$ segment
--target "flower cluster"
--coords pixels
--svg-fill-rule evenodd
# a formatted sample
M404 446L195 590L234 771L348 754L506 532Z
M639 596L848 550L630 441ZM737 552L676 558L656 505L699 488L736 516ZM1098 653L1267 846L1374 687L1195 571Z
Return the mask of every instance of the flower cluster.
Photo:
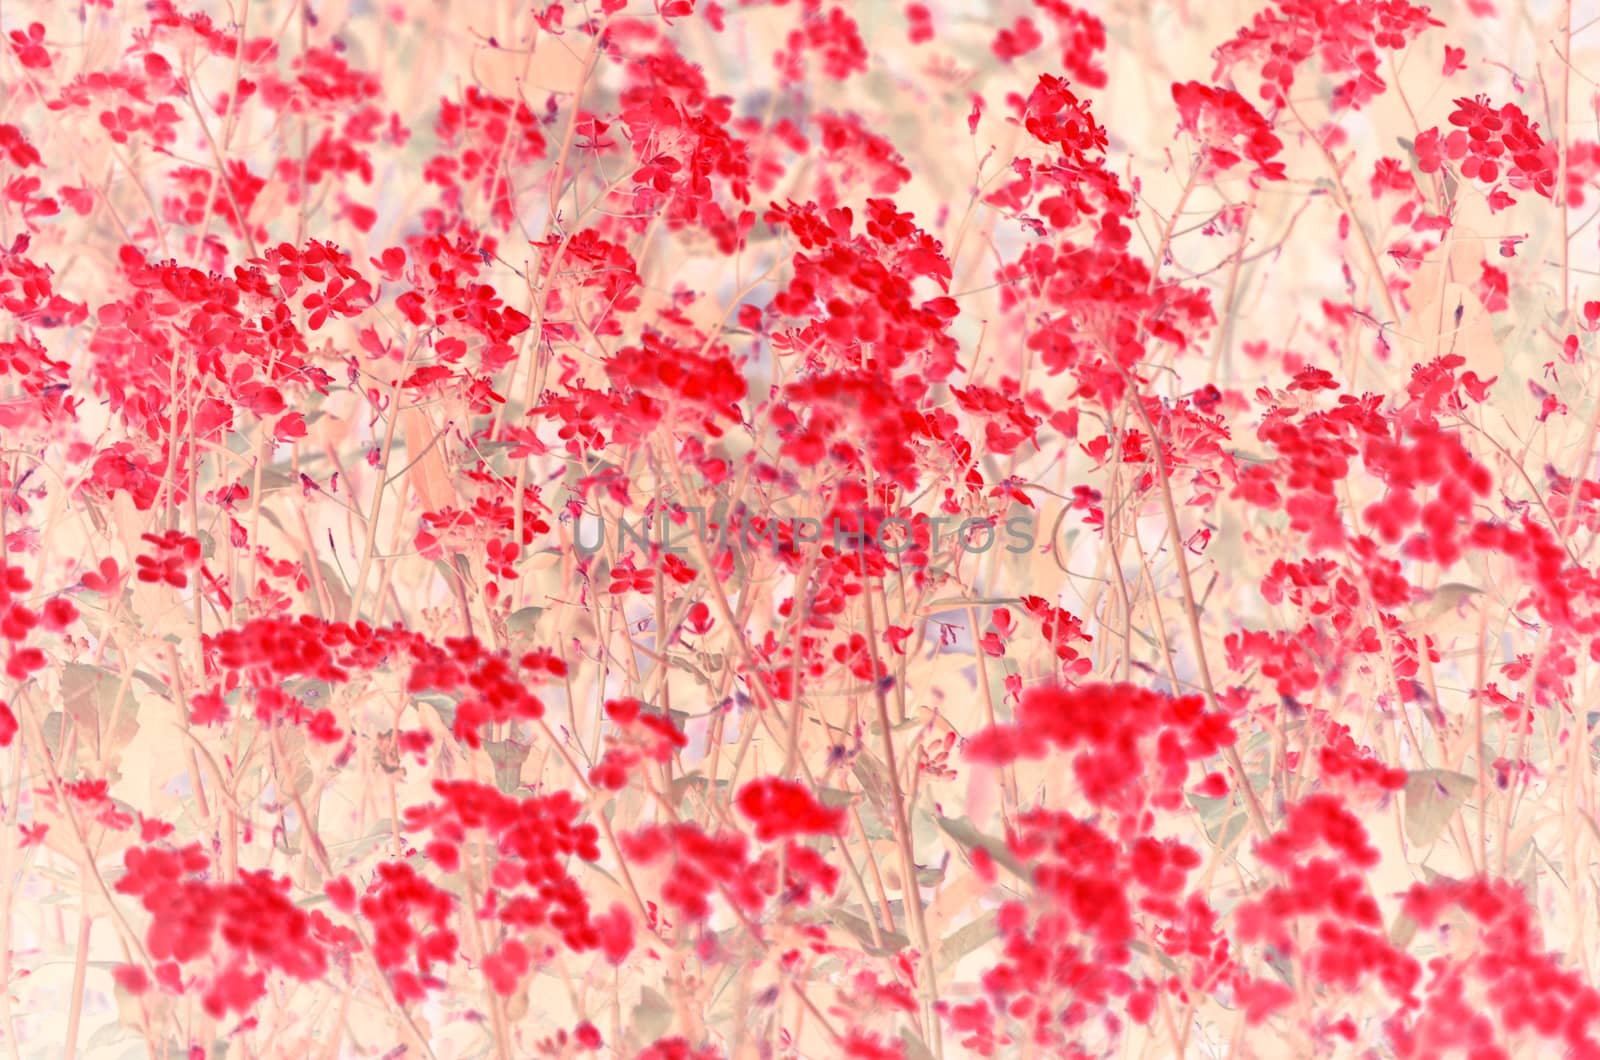
M1243 12L1008 0L987 6L690 0L356 4L57 4L12 0L0 31L0 732L0 1039L9 1055L326 1055L688 1058L1194 1055L1225 1041L1242 1056L1600 1056L1591 799L1600 610L1596 246L1588 226L1600 149L1583 131L1594 52L1584 29L1473 0L1259 0Z

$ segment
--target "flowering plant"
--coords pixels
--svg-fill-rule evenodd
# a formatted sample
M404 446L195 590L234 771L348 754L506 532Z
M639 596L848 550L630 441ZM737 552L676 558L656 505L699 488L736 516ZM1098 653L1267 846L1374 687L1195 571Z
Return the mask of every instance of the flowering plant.
M0 11L0 1033L6 1056L697 1057L1600 1056L1593 688L1600 652L1596 255L1595 36L1570 5L1296 0L1159 7L1025 0L989 5L665 0L444 4L350 0L13 0Z

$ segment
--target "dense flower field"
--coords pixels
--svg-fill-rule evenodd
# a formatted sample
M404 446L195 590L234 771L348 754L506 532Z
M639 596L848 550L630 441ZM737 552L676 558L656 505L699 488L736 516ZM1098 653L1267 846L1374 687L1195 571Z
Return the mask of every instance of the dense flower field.
M1243 0L1239 2L786 0L4 0L0 42L0 1058L521 1058L1600 1057L1600 706L1600 227L1600 16L1566 0Z

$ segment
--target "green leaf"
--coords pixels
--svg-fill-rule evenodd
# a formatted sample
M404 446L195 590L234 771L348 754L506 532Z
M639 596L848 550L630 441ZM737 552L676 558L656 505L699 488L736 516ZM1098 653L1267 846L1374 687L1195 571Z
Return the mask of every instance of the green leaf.
M934 813L934 820L943 831L968 851L978 847L984 848L993 860L1005 867L1020 879L1031 881L1031 870L1011 853L1004 841L983 834L966 818L950 818Z
M77 663L67 663L61 677L61 692L65 711L79 730L80 738L94 741L97 755L99 751L98 741L107 740L113 748L124 746L137 733L136 708L130 692L125 698L117 722L117 733L108 735L102 730L110 720L122 682L117 674L105 668Z
M87 1044L90 1049L98 1049L107 1048L129 1038L138 1037L137 1032L126 1027L120 1022L112 1022L102 1026L89 1037Z
M671 794L673 805L680 806L691 791L713 792L724 793L729 786L729 781L725 779L716 780L714 784L698 771L678 776L672 779ZM707 793L708 798L713 797Z
M870 923L864 918L841 908L831 910L828 915L833 923L850 934L862 946L863 950L874 955L885 956L899 952L910 946L910 939L892 928L885 929L880 926L879 936L883 946L874 943Z
M1404 792L1405 800L1404 824L1407 837L1413 844L1424 846L1433 843L1476 785L1476 778L1452 771L1431 769L1409 772Z
M1129 943L1131 949L1146 958L1155 961L1167 972L1172 975L1182 975L1182 969L1168 954L1141 941L1135 940Z
M1234 809L1232 798L1212 798L1191 794L1187 797L1199 814L1208 837L1212 843L1220 847L1227 847L1236 842L1248 824L1244 811Z
M901 1031L901 1040L906 1049L907 1060L934 1060L934 1055L928 1047L916 1033L908 1027Z
M499 741L486 741L484 745L494 765L497 787L504 793L509 794L521 786L521 769L529 755L530 749L529 745L508 739Z
M814 789L822 804L828 807L845 807L850 805L855 797L851 792L841 789L824 786L820 786Z
M268 466L262 469L261 480L261 492L264 494L268 492L300 486L299 474L288 464Z
M419 702L432 707L445 727L453 731L455 719L458 707L458 701L440 694L435 693L421 695L413 697Z
M303 795L309 791L314 782L314 774L310 763L308 742L303 729L288 726L282 733L282 756L275 778L284 796L290 799ZM289 775L284 775L284 771L288 771Z
M885 766L869 751L864 750L855 756L852 766L852 772L871 804L881 808L887 808L893 804L893 791L892 780Z
M545 609L540 607L528 606L519 609L511 613L506 620L506 625L509 632L516 634L532 634L535 630L538 621Z
M642 986L640 1000L632 1009L629 1026L640 1034L644 1042L651 1042L665 1034L672 1024L673 1012L671 1004L665 996L648 986Z
M42 728L45 741L52 753L59 755L62 749L63 734L66 720L64 712L60 711L53 711L45 718Z
M953 967L963 958L995 937L998 930L998 911L990 910L975 920L958 929L939 943L935 963L937 973L943 974Z
M1418 922L1404 912L1398 912L1392 924L1389 937L1392 945L1401 949L1408 948L1419 927ZM1418 866L1426 882L1430 884L1442 878L1442 874L1424 865Z

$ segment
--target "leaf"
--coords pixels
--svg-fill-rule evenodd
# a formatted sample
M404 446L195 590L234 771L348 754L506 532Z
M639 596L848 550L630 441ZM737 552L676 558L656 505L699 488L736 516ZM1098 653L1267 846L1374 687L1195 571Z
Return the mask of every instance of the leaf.
M977 919L956 930L939 943L935 962L936 972L943 974L953 967L963 958L995 937L998 931L998 911L990 910Z
M1453 615L1470 617L1470 612L1466 605L1470 604L1474 597L1483 595L1483 590L1463 583L1447 583L1437 587L1421 609L1422 613L1413 623L1412 628L1418 631L1425 629L1434 634L1447 632L1440 628L1441 622Z
M300 486L299 474L289 463L280 465L270 465L262 469L261 480L261 494Z
M529 754L530 748L528 744L508 739L499 741L485 741L484 745L494 765L497 786L504 793L509 794L521 786L521 769Z
M326 707L333 699L336 691L335 686L328 682L320 680L305 680L288 685L285 689L291 696L302 701L308 707L314 710Z
M107 1048L129 1038L137 1037L137 1032L131 1029L119 1020L102 1026L89 1037L87 1044L90 1049L98 1049ZM125 1015L131 1017L136 1021L138 1017L138 1009L128 1005ZM119 996L119 1009L123 1008L120 1002ZM119 987L118 994L122 993Z
M438 432L426 410L416 406L407 406L400 413L407 458L412 461L409 471L410 483L421 501L432 511L438 511L454 505L457 500L452 477L436 441Z
M826 807L842 807L849 806L854 798L853 793L841 789L824 786L818 786L815 790L820 802Z
M1424 846L1433 843L1442 832L1450 819L1477 785L1475 778L1454 771L1432 769L1409 772L1405 788L1405 829L1407 837L1413 844Z
M672 779L671 797L674 805L681 805L684 799L690 791L710 789L719 792L725 791L729 786L729 780L719 779L713 784L700 772L692 772Z
M1142 956L1154 961L1170 974L1175 975L1180 975L1183 969L1168 954L1141 941L1135 940L1129 943L1131 949Z
M884 945L874 943L870 924L866 919L841 908L830 911L829 916L833 923L851 935L861 946L864 951L876 955L885 956L900 952L910 945L910 938L890 928L885 929L880 926L879 937Z
M446 729L453 731L455 718L458 708L458 702L441 694L425 694L412 697L418 702L432 707Z
M934 819L940 828L967 851L980 846L990 855L993 860L1007 868L1016 877L1031 882L1031 870L1022 862L1014 856L1004 841L984 835L966 818L950 818L934 813Z
M1212 843L1220 847L1227 847L1237 841L1247 825L1246 814L1241 810L1230 811L1234 805L1231 797L1213 798L1191 794L1187 797L1199 814L1208 837Z
M864 750L855 756L852 766L852 772L872 805L882 808L888 808L893 803L893 790L892 781L886 768L870 751Z
M79 730L81 739L91 741L98 756L100 741L106 737L102 730L105 722L109 720L121 683L117 675L106 668L77 663L66 663L61 678L61 692L65 711ZM125 734L124 743L137 732L137 723L133 724L132 731L127 731L127 722L119 718L117 728ZM123 713L132 715L125 701Z
M333 613L331 618L337 618L349 614L351 599L344 575L332 564L325 560L318 560L318 566L322 575L322 581L328 592Z
M59 755L62 749L62 741L65 723L65 714L61 711L53 711L44 720L42 727L45 742L53 753Z
M274 776L285 797L292 800L307 793L315 780L309 758L308 742L304 731L298 728L289 727L284 729L282 737L282 759L278 761ZM288 776L283 775L285 771L290 772Z
M674 655L668 655L667 664L673 668L690 675L699 685L714 692L715 687L706 675L706 671L688 660ZM699 653L701 657L702 664L705 660L704 653Z
M535 631L538 621L546 609L539 607L529 606L518 609L507 616L506 625L508 631L515 634L531 635Z
M351 860L359 859L377 850L392 839L394 834L390 819L386 817L378 820L369 834L363 837L327 844L329 850L338 852L343 858Z
M908 1060L934 1060L934 1055L928 1047L916 1033L908 1027L901 1031L900 1039L905 1047Z
M629 1026L640 1034L645 1042L653 1041L665 1034L672 1024L673 1016L672 1006L665 996L648 986L641 987L640 1001L632 1009Z

